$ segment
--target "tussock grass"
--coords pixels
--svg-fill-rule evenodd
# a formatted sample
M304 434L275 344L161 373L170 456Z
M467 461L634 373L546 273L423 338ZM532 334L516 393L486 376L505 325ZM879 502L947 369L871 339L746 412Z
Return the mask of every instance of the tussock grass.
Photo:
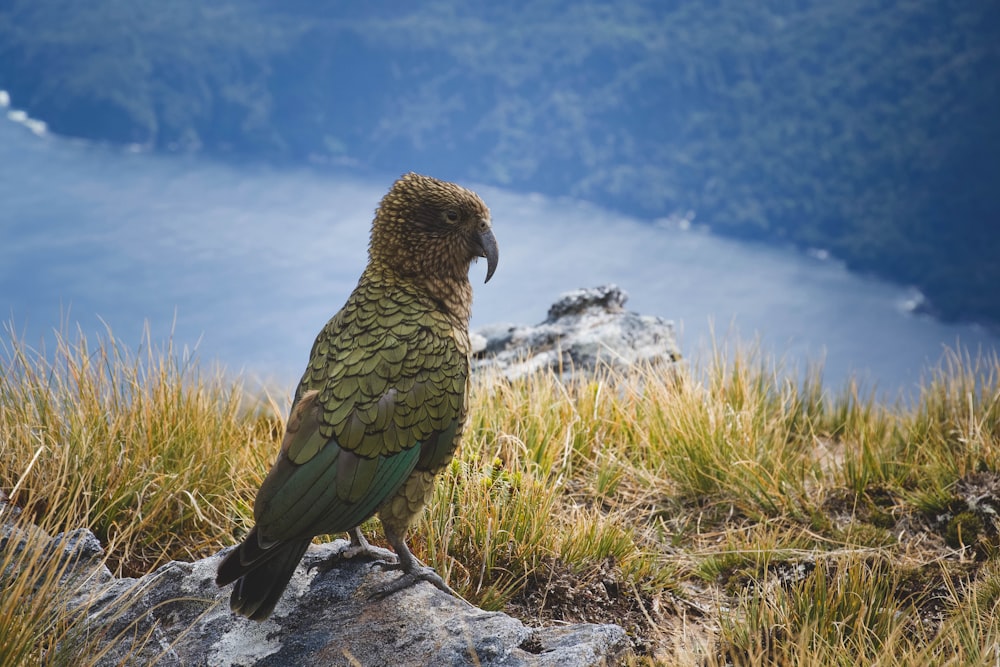
M529 621L609 621L623 623L633 636L637 664L918 664L993 665L997 661L1000 535L1000 361L950 353L928 378L914 404L881 405L854 385L824 389L818 368L793 381L754 349L719 350L703 367L653 366L560 378L543 372L512 381L488 372L475 377L464 446L437 483L435 498L412 535L414 551L441 571L465 598L488 609L504 609ZM34 521L51 534L82 527L93 529L107 549L107 564L116 574L141 575L171 559L198 559L234 542L250 526L252 499L277 450L287 409L286 389L263 393L170 348L145 344L133 352L108 332L92 345L82 336L59 338L55 349L39 354L12 335L0 352L0 486L25 522ZM58 586L61 565L40 560L37 550L0 546L0 663L45 664L66 648L77 625L40 601ZM90 636L91 648L108 639Z
M12 504L0 504L0 644L0 665L77 666L97 661L123 637L111 635L106 629L91 627L82 622L88 612L87 577L70 568L74 559L81 558L80 531L60 531L68 522L68 508L74 501L85 502L79 478L64 472L64 476L58 480L60 493L66 502L39 516L31 517ZM130 627L134 647L138 650L150 639L149 634ZM110 543L103 557L91 562L92 569L107 565L107 554L115 551L115 545ZM137 591L133 589L123 593L123 601Z
M1 350L0 390L0 489L18 489L11 499L31 517L62 517L65 528L88 527L104 542L116 545L110 561L117 574L134 574L171 559L188 559L203 556L217 549L220 537L232 534L234 517L246 515L264 470L273 459L275 435L282 427L280 413L269 399L252 396L242 385L218 372L206 378L193 359L146 343L134 353L109 332L92 347L81 334L74 341L59 335L50 354L36 352L15 338ZM68 490L62 482L69 478L73 483Z

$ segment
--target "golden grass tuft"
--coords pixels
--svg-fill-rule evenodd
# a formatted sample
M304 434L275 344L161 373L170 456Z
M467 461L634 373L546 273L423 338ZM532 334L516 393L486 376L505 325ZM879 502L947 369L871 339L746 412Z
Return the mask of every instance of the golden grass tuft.
M702 366L645 366L626 371L602 370L565 381L543 372L512 381L492 372L475 377L464 446L438 482L434 500L413 532L414 551L441 571L465 598L488 609L503 609L531 622L592 621L622 623L632 635L636 664L722 665L795 664L996 664L998 647L1000 463L1000 362L950 353L928 378L914 404L880 404L853 384L832 393L821 385L819 368L794 381L753 348L717 353ZM83 527L93 530L107 550L107 565L118 575L142 575L169 560L202 558L236 541L250 524L252 499L278 448L287 403L220 371L206 372L195 358L145 342L134 352L107 332L92 345L82 335L60 337L53 351L36 352L12 335L0 352L0 487L21 511L21 526L34 522L51 534ZM70 645L76 624L42 600L59 587L61 565L40 560L38 549L13 549L8 541L0 550L0 664L48 664ZM106 639L89 637L91 649Z
M234 529L236 518L246 516L263 471L273 458L275 435L283 428L279 410L268 397L256 397L219 371L206 378L194 358L176 354L169 346L159 350L146 340L139 352L132 352L108 331L93 347L81 334L71 341L59 335L50 354L36 352L15 338L2 351L3 371L0 377L0 488L12 491L12 501L33 518L61 516L66 529L88 527L105 543L115 545L110 561L117 574L137 574L170 559L191 559L211 554ZM72 479L72 488L66 489L60 480Z

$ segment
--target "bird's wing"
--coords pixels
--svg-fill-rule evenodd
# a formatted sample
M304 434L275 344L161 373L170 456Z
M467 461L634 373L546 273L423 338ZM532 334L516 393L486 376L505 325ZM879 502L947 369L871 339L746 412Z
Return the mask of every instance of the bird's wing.
M464 413L464 393L468 374L467 359L446 322L416 308L387 302L357 306L353 317L344 319L317 342L304 385L316 387L302 392L291 413L279 457L259 490L254 510L263 547L268 543L349 530L371 516L383 501L392 496L419 463L421 468L450 452Z

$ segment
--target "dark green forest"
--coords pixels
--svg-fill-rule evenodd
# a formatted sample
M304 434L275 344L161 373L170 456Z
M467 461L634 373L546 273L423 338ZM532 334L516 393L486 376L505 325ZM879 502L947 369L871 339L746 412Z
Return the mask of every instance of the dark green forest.
M221 159L318 164L335 168L395 174L411 169L553 195L571 195L649 219L691 210L716 232L752 239L827 249L851 268L919 287L928 298L927 311L944 319L1000 323L1000 18L1000 3L897 0L821 0L460 3L450 0L413 5L402 2L349 3L292 1L6 0L0 11L0 89L58 133L167 151L198 151Z

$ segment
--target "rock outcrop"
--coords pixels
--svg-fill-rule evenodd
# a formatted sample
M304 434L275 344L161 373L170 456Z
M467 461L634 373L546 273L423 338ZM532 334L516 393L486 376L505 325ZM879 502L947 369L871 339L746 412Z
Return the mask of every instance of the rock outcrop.
M639 362L648 363L674 362L681 358L672 323L657 317L640 315L623 309L629 295L614 284L594 288L575 290L564 294L550 307L547 318L538 325L491 325L474 331L474 371L496 368L511 379L542 369L551 369L565 377L576 371L592 371L601 364L622 368Z
M101 654L85 656L91 665L230 666L362 665L366 666L427 665L444 666L475 665L503 667L535 666L564 667L614 664L629 645L624 632L619 626L583 624L534 629L503 613L482 611L423 582L379 601L369 600L366 592L397 573L384 571L369 560L342 560L325 572L319 567L349 544L345 539L310 548L271 618L260 623L234 615L228 608L229 589L219 589L213 581L220 554L194 562L171 562L140 579L115 578L103 564L102 549L96 537L88 529L52 536L42 553L63 563L59 596L50 603L63 606L76 618L72 634L101 649ZM6 522L0 525L0 552L24 549L30 531L37 545L39 528ZM0 585L10 573L0 572Z

